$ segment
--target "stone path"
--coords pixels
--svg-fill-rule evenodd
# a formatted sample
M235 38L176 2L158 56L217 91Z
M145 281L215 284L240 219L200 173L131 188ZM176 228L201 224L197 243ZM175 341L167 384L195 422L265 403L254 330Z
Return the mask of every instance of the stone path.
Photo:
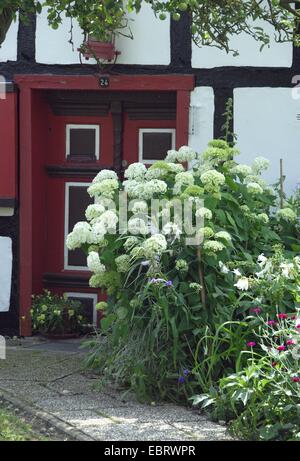
M0 360L0 393L17 400L33 411L51 417L53 422L62 423L75 438L90 440L121 441L167 441L230 440L225 427L208 421L195 411L182 407L170 404L152 405L144 405L135 401L133 397L124 398L122 394L110 389L97 389L98 377L83 369L83 353L78 348L78 342L74 341L62 342L34 342L29 340L13 343L8 347L6 360Z

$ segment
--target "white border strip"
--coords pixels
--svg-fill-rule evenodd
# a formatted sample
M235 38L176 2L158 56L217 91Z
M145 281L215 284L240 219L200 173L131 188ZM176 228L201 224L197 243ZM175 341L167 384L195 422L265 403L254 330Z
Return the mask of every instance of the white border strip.
M152 164L156 162L157 160L158 159L154 160L149 159L145 160L143 158L143 134L146 133L171 133L172 135L172 144L171 149L175 149L176 143L176 129L174 128L140 128L139 131L139 162L146 164Z
M82 298L82 299L87 298L92 299L94 300L93 305L93 325L96 326L97 326L97 314L96 305L98 302L98 297L97 293L70 292L65 292L65 294L67 297Z
M94 129L95 131L95 156L97 160L99 160L100 152L100 125L76 124L66 124L66 157L67 159L70 155L70 133L71 129Z
M92 184L90 183L76 182L66 182L65 185L65 208L64 213L65 213L64 236L64 269L67 270L84 271L88 271L90 270L86 267L88 266L72 266L68 265L68 253L69 251L66 245L66 241L67 235L73 230L69 230L69 191L70 187L88 187Z

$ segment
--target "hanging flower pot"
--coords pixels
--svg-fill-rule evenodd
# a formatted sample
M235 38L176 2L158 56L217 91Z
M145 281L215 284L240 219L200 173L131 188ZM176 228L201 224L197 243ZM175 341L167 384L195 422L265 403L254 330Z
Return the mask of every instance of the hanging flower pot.
M86 59L92 58L104 60L109 62L115 59L115 57L121 52L116 51L115 46L115 41L113 36L110 41L100 41L89 36L86 42L84 42L79 50Z

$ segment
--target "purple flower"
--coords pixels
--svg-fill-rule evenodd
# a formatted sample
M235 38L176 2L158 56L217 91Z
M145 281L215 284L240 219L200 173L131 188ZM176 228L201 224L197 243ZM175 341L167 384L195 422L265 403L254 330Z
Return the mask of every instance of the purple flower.
M181 375L178 379L178 383L180 384L184 384L185 382L185 378L182 376Z
M255 347L256 346L256 342L252 341L248 342L247 341L247 346L250 347Z
M160 278L152 278L150 281L151 284L162 283L162 282L166 282L164 279Z
M188 376L190 372L188 371L190 370L184 369L183 371L183 375L186 376Z
M168 287L173 286L173 282L170 280L166 282L165 285L166 286Z

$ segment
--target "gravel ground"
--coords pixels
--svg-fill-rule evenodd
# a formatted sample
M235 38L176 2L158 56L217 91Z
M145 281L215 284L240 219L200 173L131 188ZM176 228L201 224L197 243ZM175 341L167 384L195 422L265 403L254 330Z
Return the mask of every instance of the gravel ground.
M18 409L20 402L24 418L30 422L40 433L54 440L152 441L206 441L233 440L226 434L226 427L212 422L194 410L171 404L143 405L136 401L133 396L124 397L121 393L111 388L97 389L98 377L83 369L83 354L79 347L79 341L50 342L33 339L24 341L16 340L9 342L6 360L0 360L0 393L9 398Z

